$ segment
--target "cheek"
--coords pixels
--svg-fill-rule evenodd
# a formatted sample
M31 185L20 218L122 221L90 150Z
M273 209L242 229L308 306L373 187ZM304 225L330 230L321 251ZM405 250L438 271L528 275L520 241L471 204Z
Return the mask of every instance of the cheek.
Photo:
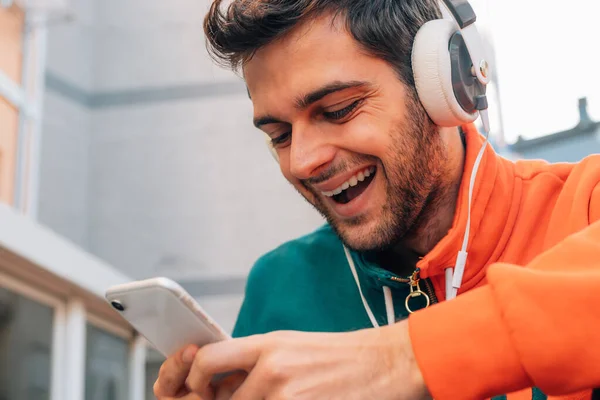
M340 126L343 131L344 142L342 147L351 152L370 155L380 158L385 154L390 144L390 132L392 128L390 123L384 119L365 113L361 113L348 123Z

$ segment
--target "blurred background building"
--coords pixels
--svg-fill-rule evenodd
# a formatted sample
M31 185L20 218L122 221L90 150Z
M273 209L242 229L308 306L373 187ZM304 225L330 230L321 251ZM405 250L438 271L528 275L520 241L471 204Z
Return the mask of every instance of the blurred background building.
M311 231L324 222L283 178L251 122L252 109L241 77L213 65L205 50L202 21L210 0L0 0L0 400L140 400L153 398L151 390L161 359L103 300L105 289L115 283L164 275L179 281L224 328L231 330L242 299L247 272L258 257L283 242ZM538 77L531 85L553 83L545 92L522 84L520 70L528 59L513 57L518 46L531 47L532 39L552 59L551 35L533 37L517 23L529 9L519 0L521 13L511 19L511 33L521 35L519 42L498 33L507 23L508 0L503 8L483 0L474 0L491 53L498 61L498 73L490 90L492 142L498 152L509 158L542 158L552 162L575 161L600 150L600 124L594 120L593 99L600 94L599 84L588 77L578 92L561 90L561 82ZM569 77L573 71L550 69L537 71ZM574 8L577 14L595 15L580 4Z

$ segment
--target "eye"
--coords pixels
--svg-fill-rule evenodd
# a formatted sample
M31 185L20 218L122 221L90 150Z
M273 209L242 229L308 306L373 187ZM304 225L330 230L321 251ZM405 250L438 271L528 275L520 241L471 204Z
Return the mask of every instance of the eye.
M341 109L333 111L324 111L323 114L326 118L333 120L339 120L347 116L348 115L361 103L362 99L360 99L355 101L349 105Z
M280 147L284 145L288 142L291 137L291 131L290 131L277 136L271 139L271 144L272 142L273 147Z

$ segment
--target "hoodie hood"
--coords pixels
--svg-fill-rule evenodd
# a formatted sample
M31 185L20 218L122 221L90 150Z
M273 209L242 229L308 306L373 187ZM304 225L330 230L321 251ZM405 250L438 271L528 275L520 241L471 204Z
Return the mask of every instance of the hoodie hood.
M476 286L484 279L486 266L498 260L508 240L517 216L520 187L515 182L514 164L496 154L491 145L487 145L476 177L471 205L471 224L467 250L468 254L462 284L459 291L461 293ZM430 278L434 284L438 298L445 299L445 282L444 271L450 267L454 267L457 257L462 245L467 224L469 201L469 183L477 155L485 140L473 124L462 126L467 141L464 172L462 177L452 226L445 237L425 256L417 264L423 278Z

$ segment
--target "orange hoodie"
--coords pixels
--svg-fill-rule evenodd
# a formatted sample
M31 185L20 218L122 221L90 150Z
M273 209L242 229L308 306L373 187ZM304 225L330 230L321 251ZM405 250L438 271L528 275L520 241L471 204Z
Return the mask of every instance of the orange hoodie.
M474 190L468 255L463 282L458 297L412 314L409 323L414 352L428 388L435 399L484 399L499 393L512 393L507 399L531 398L531 387L536 386L553 399L590 399L592 389L600 386L600 221L600 156L591 156L576 164L550 164L540 161L521 161L514 163L504 159L488 148L482 161ZM444 269L453 265L461 245L467 219L468 183L474 161L484 140L472 125L463 127L467 135L466 165L453 226L448 235L418 264L424 277L431 277L438 299L445 298Z

